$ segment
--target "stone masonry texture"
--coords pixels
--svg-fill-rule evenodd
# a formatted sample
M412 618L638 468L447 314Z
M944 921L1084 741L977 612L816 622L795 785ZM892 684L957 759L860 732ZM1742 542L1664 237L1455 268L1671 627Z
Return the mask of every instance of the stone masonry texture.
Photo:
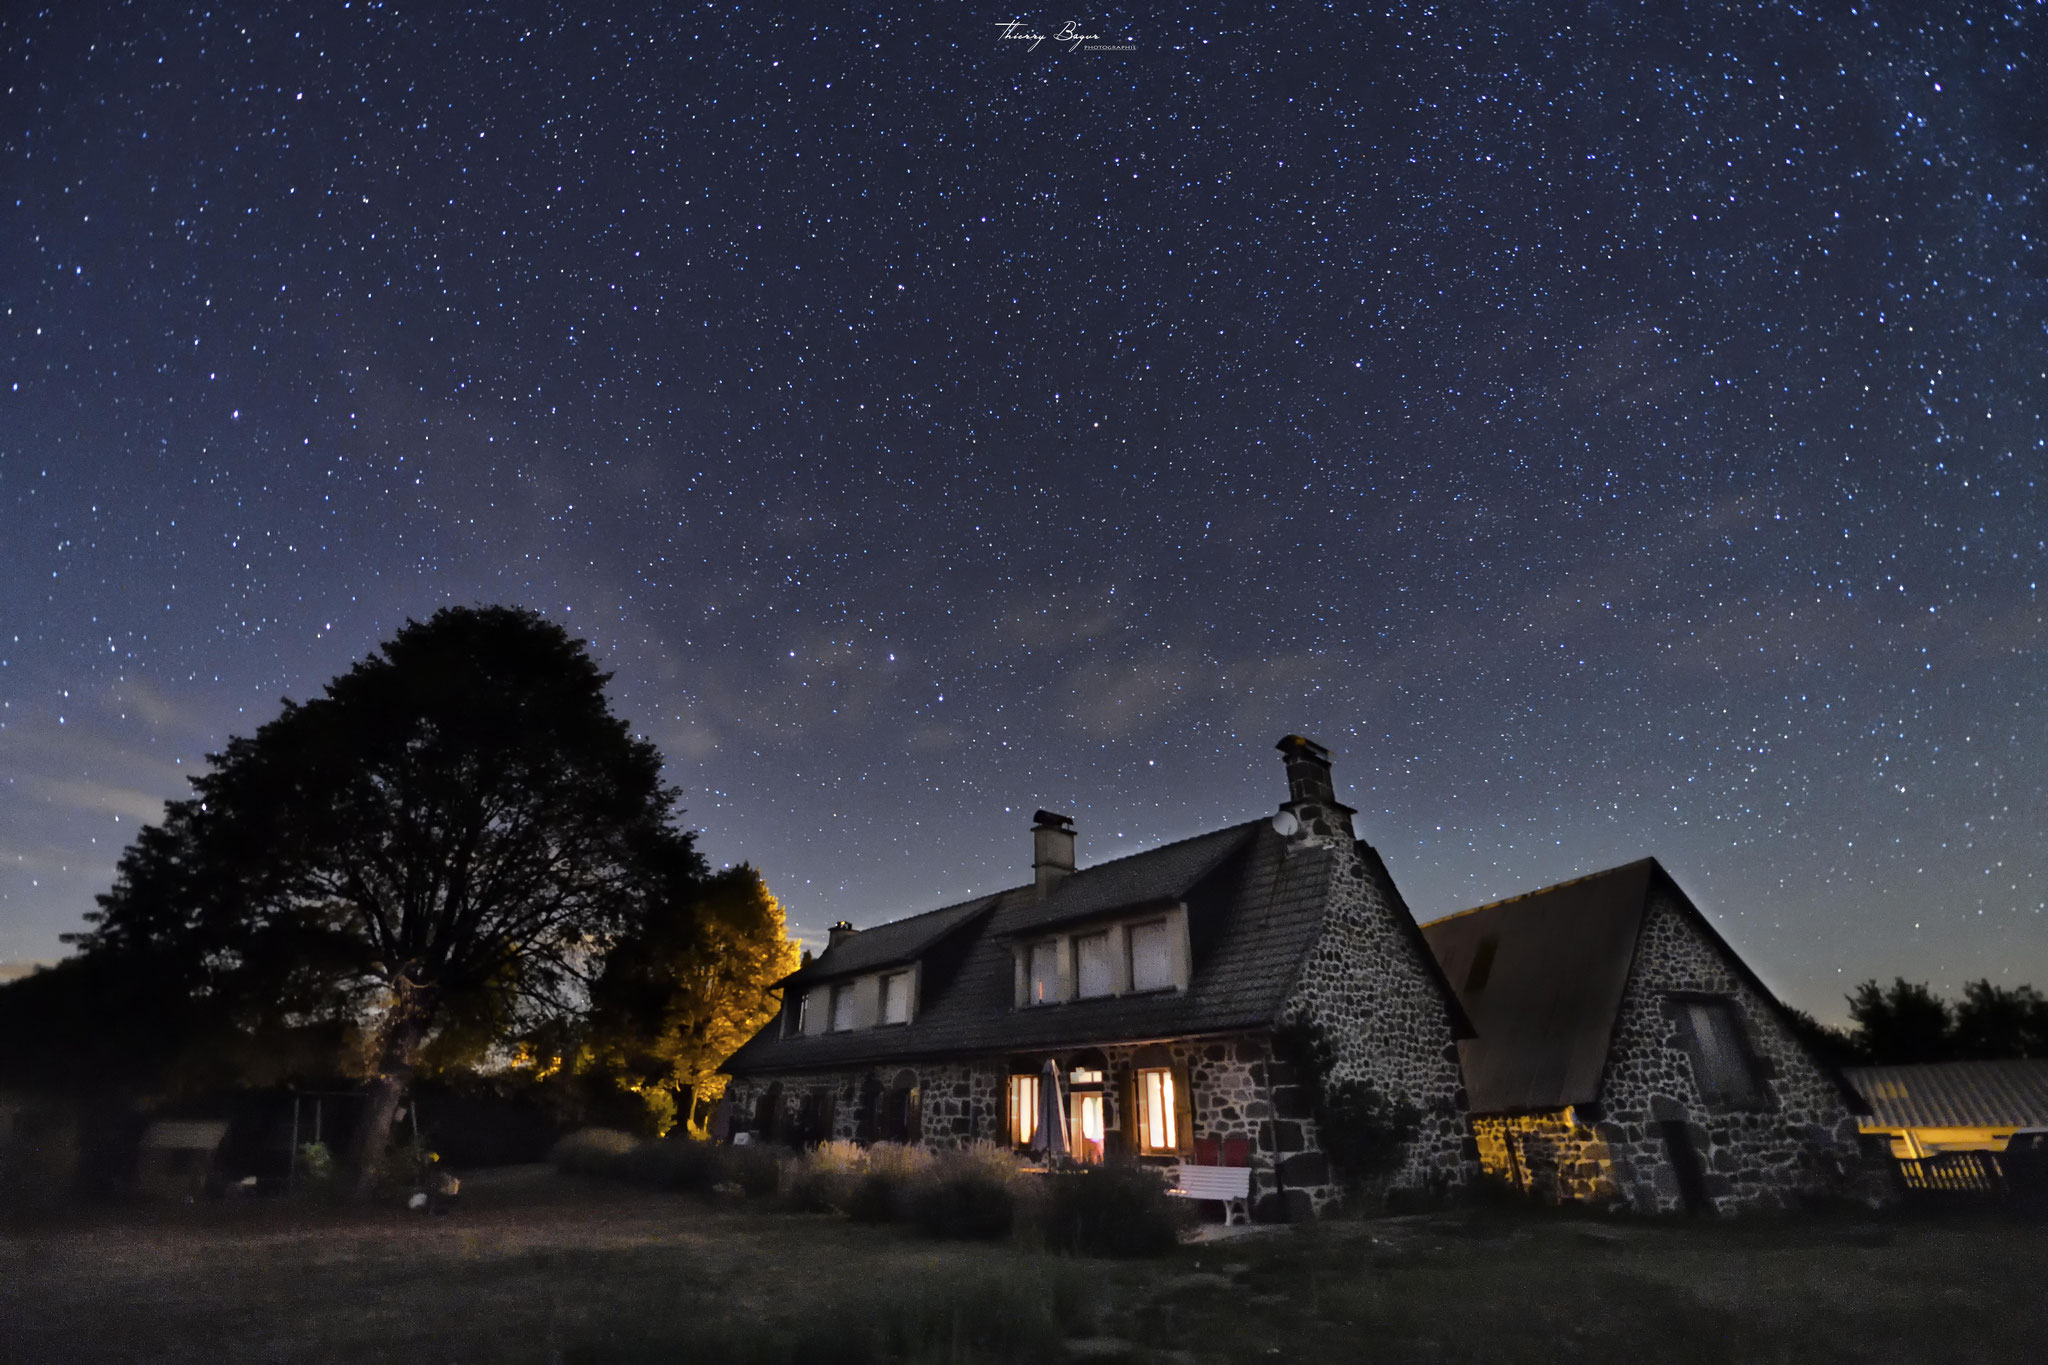
M1572 1139L1577 1151L1558 1155L1557 1165L1606 1160L1616 1194L1642 1213L1682 1210L1681 1191L1661 1123L1681 1121L1702 1168L1706 1202L1716 1213L1785 1208L1815 1194L1863 1194L1868 1188L1855 1117L1842 1093L1794 1036L1778 1014L1742 977L1662 885L1653 885L1633 965L1620 1006L1591 1133ZM1692 1059L1669 1006L1674 997L1724 997L1733 1003L1760 1077L1761 1100L1749 1105L1706 1103L1694 1078Z

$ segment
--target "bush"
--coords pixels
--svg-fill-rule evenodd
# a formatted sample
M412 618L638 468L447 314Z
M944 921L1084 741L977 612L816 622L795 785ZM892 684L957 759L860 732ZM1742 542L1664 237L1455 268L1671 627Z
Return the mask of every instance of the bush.
M559 1171L613 1177L623 1175L625 1162L642 1145L639 1139L621 1131L601 1128L586 1128L569 1134L555 1143L549 1154L549 1160Z
M727 1178L725 1152L710 1142L686 1138L673 1138L643 1144L624 1158L618 1173L629 1179L658 1188L702 1194L707 1193Z
M1036 1229L1047 1250L1082 1255L1117 1257L1159 1256L1172 1252L1192 1214L1187 1202L1168 1194L1162 1177L1153 1169L1136 1163L1116 1162L1051 1176L1044 1183L1043 1195L1032 1212Z
M859 1167L866 1174L877 1174L903 1180L930 1169L935 1159L934 1154L928 1149L895 1142L878 1142L863 1150Z
M951 1239L992 1240L1007 1236L1013 1229L1023 1176L1020 1161L1006 1149L979 1142L967 1148L939 1155L927 1170L909 1178L898 1195L903 1218L925 1235Z
M894 1171L884 1169L866 1172L856 1177L848 1194L845 1211L855 1222L880 1223L893 1221L897 1217L900 1194L908 1183L905 1177Z
M847 1210L857 1177L850 1172L823 1166L800 1157L794 1164L786 1183L791 1202L798 1211L809 1213L842 1213Z
M724 1178L738 1184L744 1196L750 1199L773 1196L780 1189L784 1153L781 1149L764 1145L748 1145L725 1148L726 1166Z
M794 1159L785 1182L793 1204L799 1211L817 1213L844 1213L850 1207L853 1191L865 1166L867 1152L856 1143L843 1140L827 1141Z

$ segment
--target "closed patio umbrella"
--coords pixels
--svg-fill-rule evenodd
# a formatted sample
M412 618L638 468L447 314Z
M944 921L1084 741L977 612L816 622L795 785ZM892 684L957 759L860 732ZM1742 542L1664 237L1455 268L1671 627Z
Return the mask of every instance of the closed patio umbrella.
M1049 1057L1041 1073L1039 1090L1038 1121L1028 1149L1052 1165L1065 1158L1070 1149L1066 1111L1060 1089L1059 1069L1055 1061Z

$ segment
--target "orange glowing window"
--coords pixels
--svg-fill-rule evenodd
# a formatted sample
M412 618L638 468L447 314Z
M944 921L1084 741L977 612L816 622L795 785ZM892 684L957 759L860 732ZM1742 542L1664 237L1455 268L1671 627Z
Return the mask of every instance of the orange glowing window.
M1141 1069L1137 1074L1137 1084L1140 1151L1147 1154L1170 1153L1177 1150L1175 1082L1171 1069Z
M1029 1145L1036 1133L1040 1100L1040 1078L1035 1075L1010 1075L1008 1095L1010 1142L1019 1148Z

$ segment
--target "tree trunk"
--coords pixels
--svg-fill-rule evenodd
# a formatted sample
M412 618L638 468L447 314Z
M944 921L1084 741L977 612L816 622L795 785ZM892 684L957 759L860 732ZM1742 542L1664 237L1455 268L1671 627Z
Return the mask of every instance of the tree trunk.
M349 1165L353 1173L353 1194L358 1200L370 1197L382 1175L391 1131L413 1074L414 1050L424 1031L417 1015L402 1004L388 1024L379 1059L378 1071L366 1089L366 1103L351 1141Z

